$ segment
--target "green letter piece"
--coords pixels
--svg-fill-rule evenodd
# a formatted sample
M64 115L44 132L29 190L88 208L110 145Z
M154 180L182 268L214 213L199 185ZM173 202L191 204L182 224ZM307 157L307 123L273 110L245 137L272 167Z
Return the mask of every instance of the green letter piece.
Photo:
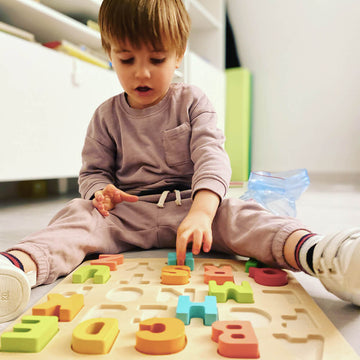
M93 282L96 284L102 284L106 283L109 279L111 275L110 274L110 269L108 266L102 265L87 265L77 269L73 274L72 278L72 282L75 283L83 283L90 278L93 278Z
M224 303L228 301L226 300L232 299L239 303L253 303L254 301L253 296L253 292L250 285L248 281L243 281L241 285L236 285L232 282L228 281L221 285L217 285L215 280L209 280L209 295L216 297L218 303Z
M23 316L21 324L16 324L13 328L13 332L6 332L1 337L1 352L15 352L36 353L41 351L55 335L58 331L58 318L55 316Z

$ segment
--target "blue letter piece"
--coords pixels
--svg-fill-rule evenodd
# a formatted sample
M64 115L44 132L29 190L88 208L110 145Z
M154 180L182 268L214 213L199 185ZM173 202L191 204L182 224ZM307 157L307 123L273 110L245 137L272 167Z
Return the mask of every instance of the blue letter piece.
M191 252L187 252L186 254L185 263L186 266L190 267L190 270L193 271L194 269L194 260L193 255ZM177 265L177 261L176 252L169 252L168 255L168 265Z
M218 321L218 314L216 298L215 296L206 296L204 303L195 303L191 302L189 296L179 296L177 308L175 317L183 321L185 325L189 325L190 321L193 317L202 318L205 326L211 326L213 322Z

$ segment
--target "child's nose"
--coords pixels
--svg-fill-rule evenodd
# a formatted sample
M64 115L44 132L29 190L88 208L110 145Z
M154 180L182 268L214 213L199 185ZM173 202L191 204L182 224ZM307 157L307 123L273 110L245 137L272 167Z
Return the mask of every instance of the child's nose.
M136 68L135 74L136 78L140 79L149 78L150 78L150 70L147 66L141 65Z

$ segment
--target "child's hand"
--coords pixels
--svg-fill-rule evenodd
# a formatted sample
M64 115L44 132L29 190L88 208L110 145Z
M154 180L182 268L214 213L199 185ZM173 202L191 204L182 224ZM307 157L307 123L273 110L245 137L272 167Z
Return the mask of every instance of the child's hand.
M198 255L202 247L204 252L209 252L211 248L212 242L212 231L211 227L212 219L205 213L201 211L191 211L185 218L180 225L177 232L176 246L177 260L177 265L184 265L186 254L186 250L188 243L193 242L192 251L194 255Z
M93 205L103 216L109 216L109 211L115 208L116 204L120 203L124 201L131 202L136 202L138 199L138 197L134 195L131 195L118 189L113 185L109 184L102 190L96 192L92 201Z

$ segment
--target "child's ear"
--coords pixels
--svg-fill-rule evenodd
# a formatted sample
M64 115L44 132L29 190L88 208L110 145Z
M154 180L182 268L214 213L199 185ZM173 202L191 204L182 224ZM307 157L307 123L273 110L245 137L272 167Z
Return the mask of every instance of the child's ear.
M180 66L184 56L184 54L180 55L177 55L176 62L176 68L177 70Z

